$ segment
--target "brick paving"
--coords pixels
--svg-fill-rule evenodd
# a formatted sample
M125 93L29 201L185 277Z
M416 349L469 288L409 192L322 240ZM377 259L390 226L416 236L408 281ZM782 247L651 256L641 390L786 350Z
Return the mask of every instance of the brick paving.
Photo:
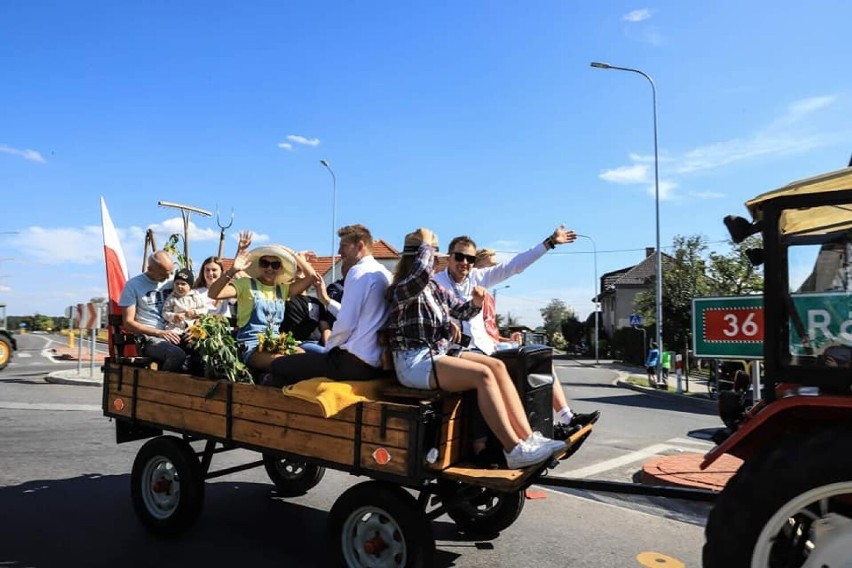
M743 461L733 456L725 454L703 471L699 466L704 459L704 454L681 454L669 456L663 456L650 460L643 465L642 476L642 483L674 486L721 491L732 476L736 473Z

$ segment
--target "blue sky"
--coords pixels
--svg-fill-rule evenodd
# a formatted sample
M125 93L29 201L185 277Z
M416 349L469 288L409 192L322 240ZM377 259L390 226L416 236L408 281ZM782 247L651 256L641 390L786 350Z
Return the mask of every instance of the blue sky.
M332 241L332 182L319 160L328 159L337 177L337 224L365 223L376 236L400 247L404 234L421 225L435 230L444 245L461 233L506 254L528 248L561 223L595 239L598 274L636 264L655 241L651 86L638 74L590 68L591 60L640 69L655 78L658 96L662 245L677 235L703 234L720 253L726 251L723 215L743 212L744 200L797 179L846 166L851 151L852 74L847 73L852 4L835 1L787 2L399 2L33 1L0 3L1 67L5 87L0 90L0 175L3 198L0 232L0 297L11 315L62 313L67 306L105 295L99 199L103 195L121 237L131 274L140 270L144 230L154 227L160 244L183 225L175 211L156 206L161 199L235 215L225 251L232 253L237 229L253 229L259 239L329 255ZM594 267L591 242L583 239L549 254L499 292L498 309L534 326L546 301L559 297L584 317L592 310ZM192 217L190 244L196 262L217 251L219 232L215 218Z

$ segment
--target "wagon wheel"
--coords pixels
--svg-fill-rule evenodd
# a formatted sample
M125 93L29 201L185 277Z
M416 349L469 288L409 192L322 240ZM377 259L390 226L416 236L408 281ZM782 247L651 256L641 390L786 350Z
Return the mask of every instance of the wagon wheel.
M143 524L150 532L164 536L175 536L189 528L201 513L204 497L204 479L200 465L190 445L183 440L172 436L161 436L148 441L139 451L134 461L131 477L131 493L134 510Z
M278 494L283 497L293 497L303 495L318 484L324 476L325 468L301 461L263 453L264 466L271 481L275 484Z
M519 517L525 505L525 490L503 493L485 489L481 493L470 499L461 502L448 508L447 513L456 524L460 531L471 534L480 535L494 535L504 530L513 524ZM463 488L462 484L456 482L440 480L438 491L444 498L448 498Z
M342 565L350 567L395 567L424 568L433 566L435 543L430 524L425 514L411 495L397 486L375 481L367 481L351 487L339 497L330 511L328 529L333 565Z
M847 566L852 538L852 463L849 458L852 453L852 430L840 428L796 437L746 461L720 495L709 517L705 531L706 541L703 551L703 565L708 568L736 566L770 567L805 566Z

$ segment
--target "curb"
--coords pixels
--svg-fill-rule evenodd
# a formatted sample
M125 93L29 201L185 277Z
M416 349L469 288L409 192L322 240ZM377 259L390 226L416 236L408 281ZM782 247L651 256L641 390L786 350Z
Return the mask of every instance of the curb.
M717 406L717 402L708 398L704 398L699 396L688 396L669 392L665 392L652 388L634 384L626 381L622 376L616 379L616 384L621 387L626 388L652 396L660 398L677 397L689 402L703 407L709 409L715 409Z
M78 374L76 370L65 370L49 373L44 379L47 383L84 386L102 387L103 383L103 376L95 376Z

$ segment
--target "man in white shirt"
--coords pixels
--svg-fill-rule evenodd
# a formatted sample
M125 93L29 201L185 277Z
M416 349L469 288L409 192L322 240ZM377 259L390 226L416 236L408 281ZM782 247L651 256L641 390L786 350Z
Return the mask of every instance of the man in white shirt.
M381 360L383 349L378 342L378 333L384 327L388 312L388 302L384 296L392 278L391 273L372 257L373 240L369 230L362 225L350 225L339 229L340 244L338 252L344 265L346 293L338 307L330 305L329 309L337 317L325 347L325 352L297 354L276 359L270 368L270 373L264 384L275 386L289 385L302 380L315 377L326 377L338 380L366 380L378 377L382 371ZM317 283L320 298L324 303L329 304L328 297Z
M450 242L447 268L434 276L435 281L465 302L471 298L474 287L479 286L490 288L523 271L550 250L561 244L571 243L576 240L576 233L560 225L550 236L526 251L516 255L509 260L487 268L475 268L476 254L476 244L470 237L464 236L456 237ZM462 333L470 337L469 348L478 350L487 355L491 355L496 349L494 340L487 333L482 312L468 321L461 322ZM600 415L598 411L588 414L576 414L572 412L566 401L560 385L556 383L553 390L553 406L563 424L574 426L597 421ZM566 436L571 433L565 428L557 431L555 435Z

